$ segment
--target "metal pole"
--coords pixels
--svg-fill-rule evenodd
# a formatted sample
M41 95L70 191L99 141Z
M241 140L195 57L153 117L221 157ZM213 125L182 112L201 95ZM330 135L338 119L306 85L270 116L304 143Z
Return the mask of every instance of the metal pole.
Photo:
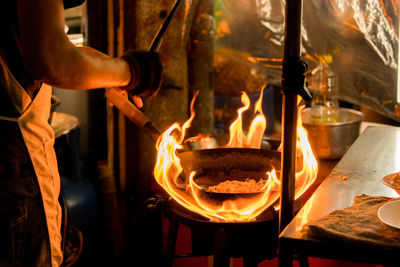
M279 225L279 230L281 233L289 223L293 217L294 213L293 209L294 205L295 173L296 165L297 109L297 93L296 86L288 87L288 84L294 83L286 75L282 75L282 84L283 94L282 103L283 107L282 116L282 138L283 146L281 160L281 191L280 202ZM287 62L294 62L299 58L300 54L301 32L302 0L286 0L286 17L285 21L286 25L285 36L284 51L283 74L288 72L286 69L288 66Z

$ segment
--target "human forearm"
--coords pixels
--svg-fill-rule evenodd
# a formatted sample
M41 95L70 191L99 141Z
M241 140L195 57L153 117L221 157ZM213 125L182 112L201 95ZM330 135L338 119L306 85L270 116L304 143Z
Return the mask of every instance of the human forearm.
M40 77L42 81L56 87L70 89L89 89L109 87L118 87L127 85L131 79L131 75L128 64L124 60L116 58L112 58L93 49L85 47L71 47L66 49L59 55L55 55L49 67L43 67L43 69L47 69L47 71L43 71L44 76Z
M116 86L124 86L128 84L131 78L131 74L127 63L121 59L109 57L91 48L79 48L74 46L69 40L67 36L64 32L64 13L62 0L19 0L18 2L22 60L27 70L34 79L42 81L56 87L72 89L87 89Z

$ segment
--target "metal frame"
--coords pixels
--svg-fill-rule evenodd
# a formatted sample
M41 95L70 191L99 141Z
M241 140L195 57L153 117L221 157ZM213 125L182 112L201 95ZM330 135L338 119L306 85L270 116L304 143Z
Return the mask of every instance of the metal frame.
M296 79L297 76L301 76L305 73L294 73L293 63L299 63L301 36L302 0L286 0L286 17L285 21L286 25L285 36L283 65L282 70L282 91L283 95L282 102L283 107L282 114L282 138L283 146L281 160L281 191L279 221L279 228L280 232L287 226L293 217L294 202L294 198L296 159L297 117L297 95L303 93L299 92L304 89L304 79L302 84L295 84L302 82Z

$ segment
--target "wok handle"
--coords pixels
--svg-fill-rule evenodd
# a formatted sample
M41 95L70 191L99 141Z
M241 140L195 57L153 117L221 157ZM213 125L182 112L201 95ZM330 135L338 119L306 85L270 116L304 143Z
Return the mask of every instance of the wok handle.
M167 16L167 17L159 29L155 37L152 41L151 45L149 49L150 52L158 52L159 49L163 40L164 35L168 27L178 8L181 2L181 0L176 0L176 1L173 7Z
M161 134L159 130L155 126L151 120L143 113L131 102L130 102L128 98L122 94L115 88L107 88L105 92L106 98L114 105L130 120L144 131L152 140L156 142L158 138Z

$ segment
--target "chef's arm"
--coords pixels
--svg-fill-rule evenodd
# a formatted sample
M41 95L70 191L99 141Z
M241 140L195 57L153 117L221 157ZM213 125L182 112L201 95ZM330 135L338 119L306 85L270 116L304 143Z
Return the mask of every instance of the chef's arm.
M63 0L18 0L18 4L22 58L27 69L34 79L40 80L55 87L73 89L86 89L116 87L120 87L127 86L130 82L132 77L131 70L128 64L125 60L117 58L112 58L93 49L85 47L79 48L74 46L70 41L64 31L65 21L63 4Z

